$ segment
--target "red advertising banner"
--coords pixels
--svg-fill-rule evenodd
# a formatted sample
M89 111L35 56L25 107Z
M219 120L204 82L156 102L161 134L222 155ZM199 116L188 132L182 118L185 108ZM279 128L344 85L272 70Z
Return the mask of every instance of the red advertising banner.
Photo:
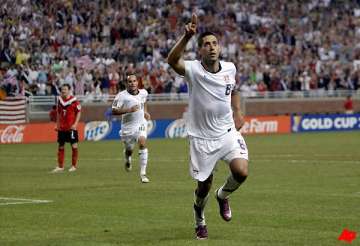
M33 123L29 124L25 124L5 125L0 125L0 144L23 143L36 143L53 142L57 142L57 133L55 130L55 123ZM78 125L79 142L84 139L84 123L80 122Z
M285 133L290 133L291 131L291 117L289 116L264 116L252 117L248 116L246 117L245 118L245 123L241 130L241 133L245 135L248 134L264 134Z

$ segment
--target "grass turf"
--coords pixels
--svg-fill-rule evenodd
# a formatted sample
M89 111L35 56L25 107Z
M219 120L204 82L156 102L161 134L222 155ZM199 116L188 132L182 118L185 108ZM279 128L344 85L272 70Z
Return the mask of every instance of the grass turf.
M193 191L196 183L188 175L188 146L186 140L148 140L150 159L148 172L151 180L150 184L140 184L136 153L133 159L134 166L132 172L128 173L123 169L122 146L120 141L95 142L80 142L80 152L79 170L74 173L52 174L48 173L55 165L56 144L0 145L0 245L151 245L286 245L347 245L337 239L344 227L360 233L360 132L347 132L345 133L331 133L260 136L247 136L246 140L250 151L250 176L244 185L231 196L230 202L233 212L233 220L228 223L221 220L216 202L212 195L205 210L209 233L209 239L201 242L194 240L192 209ZM36 203L7 205L4 197L49 200L54 202L40 204ZM228 172L225 164L220 164L215 175L213 191L224 182ZM66 146L66 163L70 162L70 147ZM360 245L360 237L353 241L352 245Z

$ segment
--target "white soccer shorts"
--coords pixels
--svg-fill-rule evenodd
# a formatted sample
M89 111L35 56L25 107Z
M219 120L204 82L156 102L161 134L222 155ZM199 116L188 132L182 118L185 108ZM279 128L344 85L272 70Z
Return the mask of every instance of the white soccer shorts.
M190 144L190 175L195 179L202 182L206 180L213 172L216 165L217 161L223 160L229 163L233 160L239 158L248 160L248 150L245 141L240 132L234 130L230 130L229 132L217 139L210 140L189 136Z
M145 123L140 125L132 131L120 131L121 140L123 141L126 149L129 150L133 150L140 137L148 138L147 137L147 124Z

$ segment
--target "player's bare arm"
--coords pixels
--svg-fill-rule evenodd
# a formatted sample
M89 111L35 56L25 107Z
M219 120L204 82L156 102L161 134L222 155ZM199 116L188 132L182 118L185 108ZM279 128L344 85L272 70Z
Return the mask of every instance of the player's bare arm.
M78 122L80 121L81 115L81 111L79 111L76 116L75 122L74 123L71 127L72 130L76 130L77 128Z
M197 17L194 13L192 16L191 22L186 25L185 28L185 32L177 42L173 48L171 50L168 55L167 61L170 66L180 75L184 76L185 74L185 68L184 61L182 57L185 49L188 42L196 32L197 24Z
M242 126L243 126L245 122L242 111L241 110L240 101L241 103L240 97L240 93L237 91L233 91L231 97L231 103L233 111L233 115L235 126L237 130L240 130Z
M144 103L144 117L146 120L150 120L151 118L150 114L148 113L147 104L148 103Z
M140 108L139 104L134 106L129 108L113 108L112 110L112 114L115 115L121 115L123 114L135 112L139 110Z
M56 124L54 129L56 130L54 131L58 131L58 130L60 126L60 119L59 121L60 115L58 109L58 103L57 101L56 110Z

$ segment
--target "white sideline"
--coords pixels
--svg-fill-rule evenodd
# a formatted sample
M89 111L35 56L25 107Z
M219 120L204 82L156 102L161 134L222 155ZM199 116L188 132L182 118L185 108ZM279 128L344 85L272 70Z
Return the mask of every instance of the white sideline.
M0 197L0 206L10 205L21 204L28 204L35 203L33 204L46 203L50 203L54 201L50 200L40 200L32 199L18 198ZM2 203L1 200L9 201L13 201L12 202L8 202Z
M346 164L360 164L360 160L325 160L303 159L305 158L297 159L281 159L282 155L278 155L279 159L272 159L273 156L269 156L269 159L261 159L268 156L264 155L258 155L249 161L263 162L267 163L271 163L275 161L286 161L293 164L310 163L322 163L335 164L339 163ZM57 160L53 157L44 157L20 156L0 156L0 161L1 159L8 160L6 159L17 160L33 160L37 161L38 160L42 161L47 160L55 162ZM155 162L187 162L189 158L178 158L174 159L166 158L152 158L151 160ZM124 161L124 158L99 158L93 157L95 158L83 158L80 160L87 161ZM341 155L336 157L342 157ZM292 156L284 155L290 157ZM343 157L348 157L344 155Z

